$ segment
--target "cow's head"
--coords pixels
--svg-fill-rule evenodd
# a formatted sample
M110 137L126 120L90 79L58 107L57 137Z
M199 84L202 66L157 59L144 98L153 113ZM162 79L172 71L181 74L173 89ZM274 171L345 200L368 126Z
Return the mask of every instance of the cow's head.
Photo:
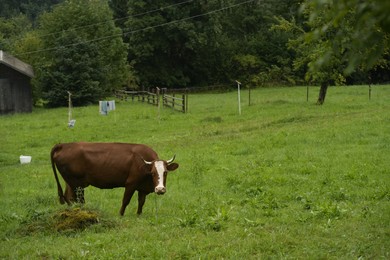
M161 160L157 160L149 162L149 161L144 160L145 164L152 166L151 167L151 172L155 189L155 193L159 195L165 194L166 190L166 183L167 175L168 171L172 171L176 170L179 166L177 163L173 163L175 156L173 156L173 158L167 161Z

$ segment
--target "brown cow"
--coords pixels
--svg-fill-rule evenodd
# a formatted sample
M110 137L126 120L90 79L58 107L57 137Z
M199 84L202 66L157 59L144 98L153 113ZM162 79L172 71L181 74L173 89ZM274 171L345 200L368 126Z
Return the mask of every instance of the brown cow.
M167 161L158 159L157 153L148 146L140 144L112 143L68 143L58 144L53 147L51 151L51 160L55 178L57 183L58 193L61 204L67 203L70 204L75 201L84 203L84 188L90 185L103 189L110 189L118 187L125 187L125 189L120 214L123 215L127 206L136 190L138 191L138 207L137 214L141 214L145 199L148 194L154 192L162 196L166 191L166 184L167 172L176 170L179 165L173 162L175 156L171 159ZM67 184L64 194L56 171L56 167Z

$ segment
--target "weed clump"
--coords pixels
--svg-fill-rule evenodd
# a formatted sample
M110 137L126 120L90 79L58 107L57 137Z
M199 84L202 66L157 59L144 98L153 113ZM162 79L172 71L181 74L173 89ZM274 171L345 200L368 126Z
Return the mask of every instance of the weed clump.
M82 230L92 225L100 222L97 212L82 209L78 208L73 208L71 209L66 209L55 214L53 218L53 225L55 230L58 231Z
M115 222L105 219L101 219L99 216L99 212L77 207L69 208L59 211L53 212L47 211L40 211L34 210L29 212L28 216L20 221L20 227L17 232L23 236L28 236L37 233L47 233L58 232L66 234L70 234L88 229L94 226L93 230L104 230L107 228L112 228L116 226Z

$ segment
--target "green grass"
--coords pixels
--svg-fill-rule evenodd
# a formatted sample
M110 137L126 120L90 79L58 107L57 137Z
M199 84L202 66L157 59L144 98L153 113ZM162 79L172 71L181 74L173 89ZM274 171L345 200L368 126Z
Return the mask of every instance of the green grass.
M0 258L11 259L29 258L60 259L98 258L127 259L223 259L295 258L322 259L390 258L390 86L373 86L372 99L368 100L368 87L331 87L324 106L314 106L319 88L310 88L310 100L306 103L306 87L252 89L252 105L248 106L247 91L242 92L242 116L238 115L236 92L220 94L189 95L189 113L184 114L165 108L158 113L156 107L136 102L118 102L116 110L106 116L98 115L98 105L73 109L76 125L74 129L67 129L67 109L35 109L33 113L0 117ZM69 207L59 204L49 157L51 147L56 143L72 141L145 143L154 148L162 158L167 159L176 154L180 168L168 175L167 192L164 196L148 195L142 217L136 217L136 196L134 196L123 217L118 216L124 189L102 190L92 187L86 189L84 210L98 215L99 222L72 229L58 229L58 215ZM30 165L19 165L20 154L34 156ZM79 205L69 208L78 209Z

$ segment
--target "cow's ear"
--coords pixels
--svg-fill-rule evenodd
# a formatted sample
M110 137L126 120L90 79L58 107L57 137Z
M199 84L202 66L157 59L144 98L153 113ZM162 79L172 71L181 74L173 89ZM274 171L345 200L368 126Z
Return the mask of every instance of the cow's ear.
M167 168L168 171L174 171L175 170L180 166L176 163L172 163L168 165Z

